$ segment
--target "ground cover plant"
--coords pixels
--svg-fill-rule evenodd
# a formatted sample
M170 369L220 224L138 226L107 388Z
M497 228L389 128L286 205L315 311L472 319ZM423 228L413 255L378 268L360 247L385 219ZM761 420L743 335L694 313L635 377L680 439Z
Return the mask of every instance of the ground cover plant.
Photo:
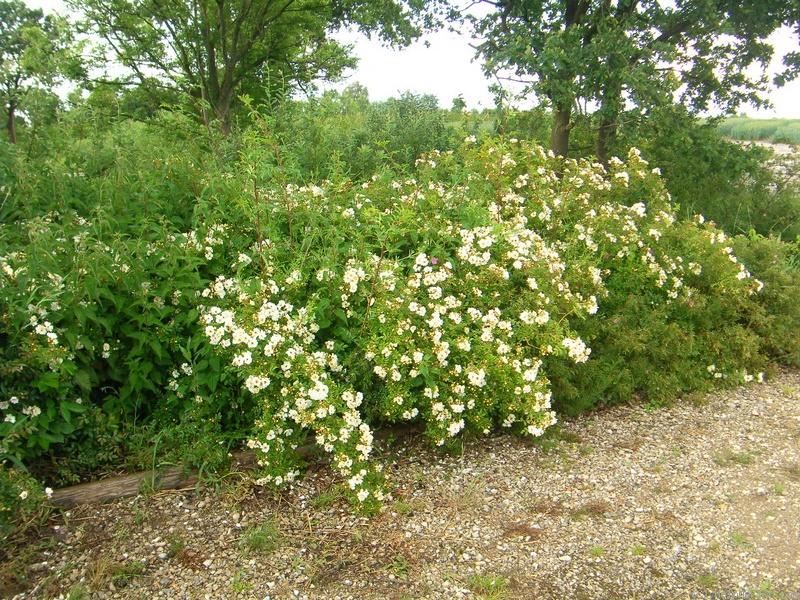
M116 235L101 209L88 218L69 210L30 217L2 231L0 300L3 307L2 452L7 468L32 467L51 484L59 474L41 466L68 453L111 462L130 451L132 433L155 454L172 445L185 447L179 458L197 466L221 464L230 445L245 443L259 452L262 484L285 486L302 473L298 446L311 440L330 455L354 504L370 509L386 498L382 469L373 449L374 429L389 423L416 422L435 445L449 446L466 435L486 435L499 428L536 437L556 421L555 409L568 412L627 399L637 392L658 403L684 391L752 380L774 360L796 361L797 308L782 290L797 278L790 245L758 238L734 240L702 219L680 220L659 173L635 151L605 167L596 163L556 158L535 145L513 139L465 140L459 152L429 152L407 173L384 171L360 183L340 176L309 185L294 181L291 154L265 126L243 139L236 157L219 177L210 176L194 207L194 227L183 230L156 220L149 221L147 239ZM6 476L7 524L18 523L31 485ZM752 256L756 271L737 257L738 250Z

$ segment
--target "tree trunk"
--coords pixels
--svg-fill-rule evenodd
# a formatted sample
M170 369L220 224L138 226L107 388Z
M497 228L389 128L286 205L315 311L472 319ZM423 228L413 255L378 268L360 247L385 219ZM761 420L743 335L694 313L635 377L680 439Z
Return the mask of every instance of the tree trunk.
M597 144L597 160L605 166L608 166L609 154L610 150L616 139L617 126L616 119L611 119L607 117L603 117L600 123Z
M231 104L232 90L228 90L222 89L216 101L214 107L215 114L218 120L218 125L220 133L227 138L230 134L232 130L232 119L230 110Z
M623 106L622 93L622 85L620 81L613 81L607 83L603 90L601 106L598 112L600 119L596 151L598 161L607 167L612 146L616 140L620 114Z
M17 143L16 134L15 113L16 109L16 104L13 98L10 98L8 105L8 112L7 129L10 143L15 144Z
M550 148L557 156L566 157L569 149L569 138L572 125L570 122L572 106L570 102L555 106L554 119L551 134Z

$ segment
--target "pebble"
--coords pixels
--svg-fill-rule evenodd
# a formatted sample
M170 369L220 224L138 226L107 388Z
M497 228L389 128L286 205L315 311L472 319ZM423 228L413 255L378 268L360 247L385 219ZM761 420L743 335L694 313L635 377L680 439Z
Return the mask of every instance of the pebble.
M31 562L30 579L34 582L48 576L61 588L18 594L16 600L56 597L97 573L98 557L107 557L113 564L130 565L149 555L142 576L133 575L114 591L108 579L92 596L106 599L207 597L220 600L238 596L277 600L378 600L401 597L447 600L490 595L476 586L494 577L504 578L508 597L554 600L568 597L605 598L610 589L619 597L709 599L756 592L765 580L783 597L800 597L796 541L800 536L800 487L784 473L787 467L800 464L800 444L785 432L787 423L800 428L800 375L784 371L774 382L716 393L701 403L677 402L668 408L646 411L630 404L561 422L562 441L549 450L506 435L466 443L460 456L443 455L412 440L397 441L386 464L402 500L370 520L353 515L343 499L315 507L317 495L337 483L325 466L313 469L290 490L277 496L239 488L236 494L177 492L79 509L72 520L55 525L63 530L50 553ZM242 539L251 524L277 523L278 535L269 549L248 548ZM722 466L713 459L728 453L752 455L752 463ZM698 584L699 577L713 575L717 583L710 587ZM780 402L766 403L758 396L782 398ZM166 552L179 542L180 552Z

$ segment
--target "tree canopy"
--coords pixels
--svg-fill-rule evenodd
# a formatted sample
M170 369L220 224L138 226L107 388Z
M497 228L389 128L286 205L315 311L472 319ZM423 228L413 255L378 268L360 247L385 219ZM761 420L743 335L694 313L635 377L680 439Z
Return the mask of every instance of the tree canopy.
M73 5L84 13L87 21L108 44L118 60L141 80L157 75L164 85L177 86L196 104L207 125L215 120L223 134L231 131L232 111L238 96L246 92L257 99L257 91L269 96L308 86L315 80L336 78L355 63L347 47L332 39L330 33L340 27L351 26L395 44L406 44L444 16L444 3L437 0L208 0L74 0Z
M632 104L641 113L678 101L694 113L708 109L713 103L730 113L743 103L764 104L759 94L768 82L762 71L750 76L748 69L767 66L775 50L764 40L780 26L797 22L797 3L772 0L678 0L672 3L661 0L502 0L487 3L494 7L486 17L474 20L476 32L485 39L479 46L487 72L506 70L526 82L528 90L552 106L554 117L550 147L561 156L568 152L573 109L579 101L597 106L599 120L597 155L604 161L617 129L621 112Z
M16 118L26 95L36 86L52 87L62 78L76 78L82 76L84 68L80 55L80 47L74 43L71 29L63 18L53 15L45 16L42 10L29 8L21 0L0 0L0 95L6 115L6 126L10 142L16 143Z

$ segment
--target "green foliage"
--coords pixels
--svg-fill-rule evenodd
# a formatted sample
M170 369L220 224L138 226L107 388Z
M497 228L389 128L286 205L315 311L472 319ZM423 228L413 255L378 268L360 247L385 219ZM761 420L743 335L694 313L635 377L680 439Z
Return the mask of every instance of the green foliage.
M382 102L370 103L365 89L355 85L347 88L341 93L330 92L306 102L283 105L272 116L275 136L282 141L282 146L305 181L315 181L344 176L355 181L363 181L389 166L398 171L411 171L421 154L435 150L453 150L457 145L455 133L445 122L446 113L438 107L436 98L432 96L420 96L409 93Z
M500 4L480 18L473 18L476 32L483 40L478 47L488 73L510 72L528 85L526 91L549 103L553 110L551 149L559 155L568 155L573 106L591 102L598 104L597 156L605 164L618 129L626 120L621 117L626 105L633 105L642 114L678 103L694 114L707 110L712 102L730 112L743 103L764 104L758 93L764 90L764 80L748 74L747 66L767 65L775 50L763 40L782 25L795 25L798 9L783 2L752 0L735 4L689 1L670 6L655 0L632 2L561 2L553 0L519 0ZM798 73L789 69L782 77L789 80Z
M330 456L344 495L366 511L385 498L382 467L373 458L373 430L387 423L420 423L433 444L452 449L464 432L483 436L497 429L538 437L556 420L551 406L568 413L641 395L656 404L683 392L748 381L774 361L797 364L800 317L797 246L758 235L734 238L701 219L680 219L660 175L633 150L625 163L611 158L607 167L586 161L556 159L534 144L506 139L451 141L454 131L490 125L541 131L545 113L460 115L458 124L428 98L408 95L391 102L370 104L364 90L354 88L305 104L247 115L252 127L240 137L219 141L179 114L163 112L144 122L120 121L105 109L82 104L60 125L79 139L32 138L30 157L13 148L0 159L0 211L11 217L0 229L0 435L2 457L52 483L70 481L104 463L150 467L172 461L214 470L225 463L229 449L245 441L259 452L262 484L283 485L299 476L303 462L298 447L313 440ZM746 179L759 156L720 145L713 129L687 128L673 134L685 146L660 155L678 169L680 148L702 150ZM451 149L418 154L442 142ZM690 198L690 175L681 184Z
M240 542L240 547L243 552L251 552L255 551L267 554L279 548L282 543L282 537L279 525L276 520L269 520L260 524L249 527L243 532Z
M17 140L16 124L19 111L26 108L26 96L39 86L52 86L64 79L77 79L85 74L80 55L81 49L73 40L73 32L64 18L52 15L45 16L41 9L30 9L20 0L3 0L0 5L0 100L5 114L9 141L15 144Z
M337 78L354 63L348 48L332 37L329 32L351 25L395 44L406 44L439 21L441 2L426 0L390 0L378 3L348 0L343 2L297 0L290 6L271 0L233 0L220 9L216 3L204 0L194 8L178 4L166 5L157 1L134 2L125 0L76 0L74 4L85 16L87 26L106 42L121 65L143 82L155 74L160 84L175 86L187 95L207 126L215 125L224 135L230 134L239 96L249 95L261 103L271 104L313 84L315 80Z
M232 427L247 411L236 403L237 392L225 391L225 371L201 342L193 297L205 282L205 269L219 269L221 258L214 259L214 248L223 245L217 230L175 236L142 219L141 227L162 237L155 242L105 234L108 222L55 213L17 224L25 234L25 243L11 250L0 230L0 304L4 317L0 331L3 341L0 357L2 388L5 421L0 424L2 454L23 462L41 454L85 450L97 464L119 458L125 426L145 420L157 411L168 422L184 415L186 403L199 403L206 408L205 419L219 411L216 400L243 412L227 413L221 419L226 427Z
M751 233L750 237L740 236L733 239L732 243L735 253L764 284L764 288L759 295L760 307L752 316L751 327L760 337L764 353L781 363L796 366L800 365L800 277L800 240L790 244Z
M162 237L162 227L172 231L186 231L191 227L196 198L204 193L209 175L215 168L212 143L204 143L203 131L189 119L175 113L163 112L147 123L114 118L99 114L89 105L80 105L66 115L63 124L26 141L27 151L16 149L4 157L7 162L8 195L0 210L8 222L41 217L52 211L66 214L74 212L85 219L96 221L97 235L104 237L119 234L155 240ZM12 235L16 229L7 228L5 235ZM0 165L0 179L4 169Z
M477 597L483 600L501 600L506 597L506 589L510 582L505 578L501 576L496 576L473 574L468 578L467 583L470 589L475 593Z
M21 535L28 527L40 525L47 517L48 511L44 505L47 497L53 491L43 489L41 485L23 470L8 464L5 460L0 463L0 541L4 546L12 535ZM6 559L4 552L0 552L0 558Z
M718 132L716 122L699 122L681 109L668 109L655 114L635 128L621 130L620 143L623 147L636 145L663 172L667 188L680 211L681 218L689 219L700 213L731 235L746 234L752 230L764 236L773 235L793 241L800 233L800 198L796 184L787 183L769 163L770 150L754 146L745 147L722 138Z
M277 183L286 171L252 173L258 192L225 231L252 235L230 275L221 274L204 292L199 308L208 342L238 373L262 412L249 445L260 451L265 483L282 484L298 476L299 457L293 451L310 436L330 454L354 497L366 504L382 498L380 466L371 461L372 427L386 422L421 421L433 444L448 446L464 430L486 435L497 427L539 436L554 420L550 394L560 409L571 412L601 403L623 401L638 393L658 403L680 392L745 381L766 364L768 350L755 330L764 312L758 292L763 286L735 257L725 234L707 223L678 220L660 178L635 151L627 164L612 159L610 170L584 161L557 161L526 142L495 143L482 146L464 145L459 156L435 151L419 161L415 178L396 180L386 174L356 187L342 180L307 186ZM248 146L246 164L280 164Z

